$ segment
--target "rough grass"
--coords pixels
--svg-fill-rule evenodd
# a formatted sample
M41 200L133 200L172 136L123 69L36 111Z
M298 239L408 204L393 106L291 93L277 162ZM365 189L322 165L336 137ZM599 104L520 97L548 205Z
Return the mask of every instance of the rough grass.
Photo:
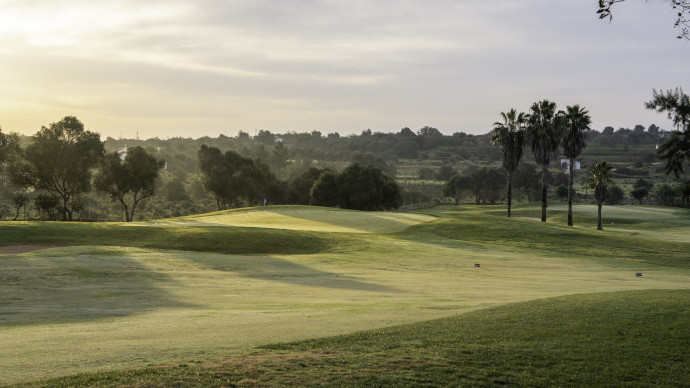
M645 291L579 295L512 304L437 320L340 336L283 344L266 345L251 353L235 357L218 357L175 364L94 374L84 374L39 382L36 386L55 387L86 386L323 386L664 386L687 386L690 382L690 331L686 330L690 317L690 291L686 290Z
M561 210L549 208L549 224L519 219L506 219L504 206L446 206L413 214L352 212L289 206L269 213L259 209L220 213L221 221L209 215L141 225L56 223L0 223L0 244L57 244L63 247L0 257L0 382L12 383L73 374L173 362L177 365L207 359L227 360L263 344L330 336L461 314L510 303L575 294L637 290L690 288L689 247L687 240L664 238L689 231L682 220L688 213L659 213L656 208L634 208L639 214L630 217L628 208L605 208L606 213L627 221L595 231L590 208L577 208L575 228L565 227ZM256 356L300 361L300 349L286 353ZM539 214L538 206L516 206L516 214L527 217ZM147 368L164 377L176 368ZM141 376L141 370L112 373ZM253 213L259 222L247 227ZM242 376L251 385L254 374Z

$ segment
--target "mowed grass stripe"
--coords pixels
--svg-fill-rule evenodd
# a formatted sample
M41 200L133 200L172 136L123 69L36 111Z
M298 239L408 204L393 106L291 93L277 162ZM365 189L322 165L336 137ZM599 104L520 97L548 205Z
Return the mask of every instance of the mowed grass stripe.
M172 365L77 375L17 386L67 387L72 386L189 386L208 387L231 386L554 386L687 386L690 382L690 332L686 329L690 318L690 290L648 290L640 291L577 295L505 305L448 318L340 336L283 344L267 345L243 356L190 360Z
M435 221L411 227L400 235L405 238L428 241L430 235L458 241L484 245L512 247L549 253L556 255L571 255L575 253L581 256L588 256L594 259L614 262L618 260L626 260L664 266L683 268L690 268L690 237L684 242L660 240L647 236L628 233L630 226L615 228L615 224L603 231L594 230L590 227L579 225L574 228L563 224L545 223L517 218L509 219L505 216L505 212L489 206L484 211L478 210L476 206L462 206L456 207L446 206L433 209L433 214L444 217ZM561 212L552 212L553 218L561 218ZM524 210L518 210L516 214L531 214ZM690 227L684 231L690 233Z
M63 246L82 245L96 245L178 250L235 254L304 254L343 249L352 243L366 244L346 235L336 236L323 232L219 226L133 226L109 223L99 224L30 222L0 222L0 246L15 245L59 245Z

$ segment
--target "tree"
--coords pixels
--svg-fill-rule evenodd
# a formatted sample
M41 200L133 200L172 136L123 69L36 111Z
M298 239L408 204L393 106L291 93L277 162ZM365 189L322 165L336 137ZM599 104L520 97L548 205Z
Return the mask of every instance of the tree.
M521 163L518 167L513 176L513 184L514 188L525 193L528 201L535 201L539 198L540 184L540 174L534 165L529 163Z
M129 149L123 161L118 153L110 153L105 156L94 179L94 184L97 190L110 195L113 201L118 201L122 204L127 222L133 221L134 216L137 205L144 199L153 196L155 192L155 184L159 171L163 167L165 162L148 154L144 148L137 146Z
M680 195L680 191L678 187L667 183L662 183L657 187L656 194L659 201L668 206L674 206L675 198Z
M40 213L46 216L50 219L53 219L54 214L60 203L58 198L51 194L42 193L38 195L34 198L34 206L38 209Z
M668 118L673 121L676 130L671 132L671 137L660 146L657 153L660 158L666 161L666 174L673 173L677 178L684 169L684 165L685 161L690 160L690 96L684 93L680 87L673 90L669 90L665 92L653 90L653 99L645 104L648 109L652 109L658 112L667 112Z
M625 199L625 195L622 189L615 185L607 187L607 190L605 203L608 205L616 205L621 203Z
M486 167L482 167L473 171L469 176L470 189L475 197L475 203L478 204L495 203L499 199L501 190L503 190L506 181L501 173L495 169L493 169Z
M589 178L587 182L589 187L594 190L594 195L597 200L598 210L598 215L597 230L602 230L602 221L601 214L603 203L605 199L606 190L606 186L613 183L612 174L613 167L605 161L601 161L594 164L590 170L591 178Z
M15 156L20 154L21 150L19 144L19 135L15 133L3 134L2 129L0 126L0 170L5 166L7 162L11 161Z
M526 123L526 116L523 112L518 114L515 109L511 109L508 113L501 112L502 122L495 122L492 134L491 143L500 146L503 158L503 166L507 173L507 205L508 217L511 217L512 193L512 188L513 174L516 170L523 153L523 149L526 139L525 125Z
M579 156L586 144L586 140L587 134L590 130L591 119L586 109L582 108L578 105L572 106L567 106L566 111L563 116L565 128L565 133L562 142L565 157L569 158L568 175L568 226L573 226L572 213L572 205L574 192L573 187L575 157Z
M14 218L13 221L18 219L19 217L20 211L22 207L26 207L26 206L29 202L29 197L26 193L22 192L15 192L12 198L12 203L15 207L16 209L16 213ZM26 214L26 210L25 208L25 212Z
M315 167L311 167L306 171L295 177L289 184L290 195L289 202L293 204L299 204L306 205L310 204L311 198L311 191L313 186L325 170L319 169Z
M649 195L649 191L647 188L643 187L637 187L639 188L634 188L630 193L633 197L634 198L639 201L639 204L642 204L642 201Z
M527 132L527 138L536 162L542 168L541 175L541 200L542 210L541 221L546 222L547 195L548 177L548 166L550 162L551 156L558 148L561 142L563 130L561 115L557 115L555 103L544 99L543 101L534 103L530 109L531 111L528 117Z
M679 28L681 31L677 38L690 40L690 0L670 0L669 2L673 10L678 14L674 26L675 28ZM600 19L608 18L611 21L613 16L611 8L615 4L626 0L599 0L599 8L597 12Z
M313 185L310 192L311 200L312 205L321 206L334 207L338 204L340 193L337 181L338 174L332 170L325 170L320 175Z
M358 210L372 211L377 210L388 210L400 207L402 200L402 196L400 188L395 181L381 170L372 166L363 167L356 162L343 170L343 172L337 176L336 181L340 193L339 198L338 205L343 208Z
M568 187L564 185L558 185L556 189L556 195L562 200L569 197Z
M43 127L34 136L33 142L24 150L24 161L18 162L13 166L11 175L14 183L23 187L31 187L38 190L45 190L61 200L62 204L61 209L63 220L72 220L72 215L78 201L74 201L82 194L89 192L91 188L91 171L99 162L104 154L104 144L100 140L99 134L85 130L83 125L76 117L68 116L58 122L52 123L47 127Z
M448 181L456 172L453 168L452 166L445 164L439 168L439 170L436 175L437 179L443 181Z
M448 181L444 187L443 192L444 196L453 197L456 205L459 203L460 197L463 191L470 189L471 183L469 177L456 174Z
M190 198L185 188L184 184L182 180L178 178L174 178L174 179L168 182L165 186L166 199L169 201L189 201Z
M642 178L638 178L633 185L633 190L630 192L633 197L638 200L641 205L643 200L643 199L647 197L650 191L654 185L653 183Z
M276 180L266 164L259 161L246 158L233 151L228 151L224 154L217 148L204 145L198 151L200 178L205 189L213 194L219 211L232 207L237 207L242 203L255 204L263 201L264 195L270 183Z

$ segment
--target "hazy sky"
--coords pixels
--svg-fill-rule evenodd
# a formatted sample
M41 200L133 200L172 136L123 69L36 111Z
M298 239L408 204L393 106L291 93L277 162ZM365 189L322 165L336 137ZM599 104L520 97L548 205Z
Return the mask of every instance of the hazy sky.
M369 128L374 131L391 132L430 125L449 135L454 132L487 133L501 112L514 108L525 112L533 102L546 98L556 102L560 108L577 103L590 110L595 128L657 124L666 129L673 129L665 116L643 108L655 89L669 89L680 86L690 93L690 42L675 39L674 12L663 0L629 0L616 6L612 23L596 18L597 0L424 0L347 0L194 0L111 0L0 0L0 125L4 132L14 131L29 134L68 115L75 115L91 130L111 137L200 137L265 129L275 133L311 131L357 133Z

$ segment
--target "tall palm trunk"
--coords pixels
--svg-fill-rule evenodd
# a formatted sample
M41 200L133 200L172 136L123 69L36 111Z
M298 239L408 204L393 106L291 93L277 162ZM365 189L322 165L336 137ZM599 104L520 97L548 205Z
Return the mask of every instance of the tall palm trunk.
M568 226L573 226L572 214L573 190L573 184L574 162L574 158L571 157L569 161L568 189Z
M546 165L542 165L542 177L541 200L541 204L542 210L541 221L546 222L547 197L547 188L548 170Z
M603 202L602 200L598 200L598 219L597 230L603 230L602 225L602 219L601 215Z
M512 197L512 171L508 170L507 175L507 202L508 214L507 214L510 219L511 215Z

